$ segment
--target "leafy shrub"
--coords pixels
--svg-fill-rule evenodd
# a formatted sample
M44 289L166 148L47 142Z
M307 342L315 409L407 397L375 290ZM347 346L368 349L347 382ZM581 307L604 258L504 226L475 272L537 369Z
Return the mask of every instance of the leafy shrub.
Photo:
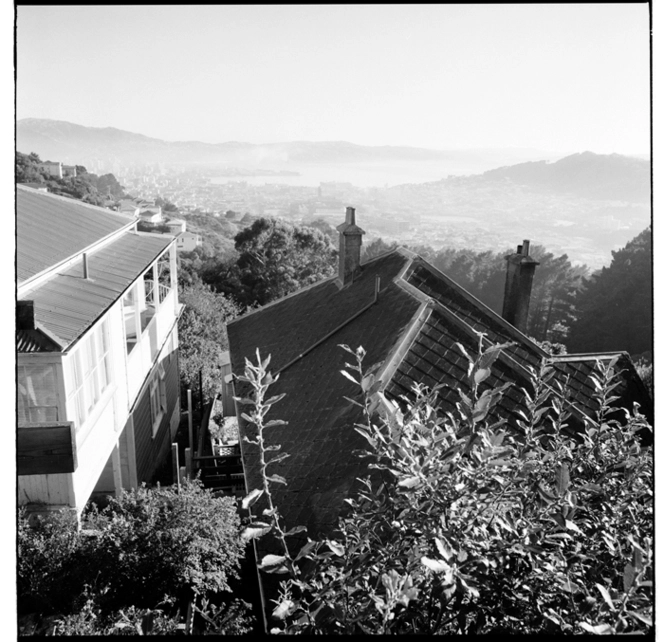
M113 499L103 511L91 510L86 517L87 528L97 532L96 537L87 538L80 550L81 562L96 567L95 585L104 602L113 608L128 604L140 607L152 608L166 596L189 597L190 593L201 595L228 590L228 577L237 575L236 570L243 553L243 547L238 536L240 522L232 498L215 497L196 480L191 482L185 481L178 493L175 487L140 488Z
M140 488L111 499L103 510L92 507L83 518L85 530L79 531L75 520L58 513L37 520L34 528L23 511L19 516L18 539L18 600L20 613L35 612L43 616L57 615L56 634L125 634L149 626L152 633L169 633L178 630L187 607L199 615L197 626L205 630L238 630L250 624L247 606L240 603L222 604L229 591L229 580L238 576L239 563L244 554L244 545L239 536L240 522L234 498L215 496L197 480L182 483L179 493L175 487Z
M362 372L363 349L355 350L355 364L346 364L365 393L365 422L356 429L368 440L365 455L373 472L358 496L347 499L351 511L340 520L336 538L309 542L296 554L287 546L287 537L303 527L286 528L270 498L270 485L286 481L267 475L263 434L276 420L266 421L266 412L279 398L266 399L271 376L266 373L267 362L247 365L244 378L254 389L252 412L245 417L255 423L263 462L263 488L252 490L242 503L248 507L265 494L270 506L243 531L246 540L272 533L283 546L283 555L268 555L258 564L263 573L285 573L273 618L278 624L273 631L317 633L418 633L425 634L492 633L643 633L652 627L653 536L652 449L642 447L637 433L651 429L642 415L610 409L616 381L613 365L598 364L598 375L593 378L600 409L595 420L588 420L576 437L565 436L568 416L564 389L557 388L549 368L534 372L514 431L502 419L491 424L487 418L505 390L486 387L490 369L503 345L483 350L481 337L477 358L468 357L468 386L461 391L456 413L444 414L436 409L436 390L416 389L416 400L404 411L381 397L372 397L372 374ZM378 408L382 419L373 419Z

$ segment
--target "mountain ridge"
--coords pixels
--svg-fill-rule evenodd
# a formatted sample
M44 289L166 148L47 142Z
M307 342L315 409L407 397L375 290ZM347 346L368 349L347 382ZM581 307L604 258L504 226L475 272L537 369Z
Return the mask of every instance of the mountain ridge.
M118 155L121 162L123 156L141 154L169 154L163 162L302 162L306 163L391 161L395 160L408 161L469 161L481 156L510 157L520 158L536 156L550 158L557 156L547 151L513 148L490 150L441 150L409 146L382 145L378 146L361 145L346 141L295 141L275 143L249 143L238 141L211 143L196 141L167 141L112 127L89 127L65 121L33 118L26 118L16 121L17 150L26 153L34 152L45 158L60 155L64 162L75 162L68 154L77 154L84 162L87 156L95 156L103 152ZM140 150L127 148L131 144L138 146Z

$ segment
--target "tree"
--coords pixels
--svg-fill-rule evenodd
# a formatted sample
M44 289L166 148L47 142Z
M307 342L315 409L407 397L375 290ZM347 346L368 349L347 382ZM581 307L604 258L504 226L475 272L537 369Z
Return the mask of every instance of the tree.
M381 255L394 249L398 246L396 242L389 244L382 240L382 238L378 238L367 245L362 247L362 261L364 262Z
M611 264L583 281L583 288L577 297L578 320L571 325L568 341L570 351L597 351L624 350L634 355L652 351L653 342L652 239L652 228L648 227L620 250L613 251Z
M332 275L335 269L337 253L329 238L319 230L295 225L279 220L268 218L260 218L235 236L235 248L239 256L231 275L214 282L217 288L234 296L242 304L247 306L255 304L262 305Z
M180 287L178 300L186 306L178 324L180 377L182 389L198 389L199 372L203 372L203 383L205 391L214 392L220 389L222 382L221 372L219 368L221 353L229 348L226 330L226 323L240 314L241 309L232 299L220 293L214 292L210 286L197 279L190 284Z
M538 340L560 342L565 340L571 323L575 321L575 308L576 294L581 286L583 277L588 275L588 266L573 266L566 254L556 257L542 246L532 246L531 255L541 263L535 271L529 312L528 333Z

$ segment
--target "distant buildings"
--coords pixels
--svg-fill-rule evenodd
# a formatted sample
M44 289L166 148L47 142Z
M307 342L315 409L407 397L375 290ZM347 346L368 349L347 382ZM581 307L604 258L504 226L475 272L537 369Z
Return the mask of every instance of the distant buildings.
M50 175L61 179L65 177L76 177L77 174L76 165L64 165L60 162L52 162L48 161L38 164L39 168L45 171Z

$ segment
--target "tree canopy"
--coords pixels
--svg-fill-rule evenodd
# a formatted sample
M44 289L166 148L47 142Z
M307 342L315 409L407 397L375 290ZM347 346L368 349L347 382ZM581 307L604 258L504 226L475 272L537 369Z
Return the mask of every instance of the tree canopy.
M612 252L613 258L611 264L583 281L583 289L578 295L576 303L578 318L572 325L567 345L571 351L597 351L624 350L634 355L652 351L653 341L652 232L649 226L620 250Z
M228 266L214 275L206 274L206 281L213 283L218 290L231 295L244 306L263 305L334 274L337 252L327 235L317 229L295 225L273 218L259 218L235 236L235 248L238 255L237 262Z
M204 387L206 391L217 390L221 385L221 372L219 368L221 353L229 348L226 327L226 323L240 314L240 307L230 298L223 294L214 292L210 286L197 280L180 287L179 296L180 302L186 306L178 324L180 379L183 388L197 389L199 374L202 370Z

